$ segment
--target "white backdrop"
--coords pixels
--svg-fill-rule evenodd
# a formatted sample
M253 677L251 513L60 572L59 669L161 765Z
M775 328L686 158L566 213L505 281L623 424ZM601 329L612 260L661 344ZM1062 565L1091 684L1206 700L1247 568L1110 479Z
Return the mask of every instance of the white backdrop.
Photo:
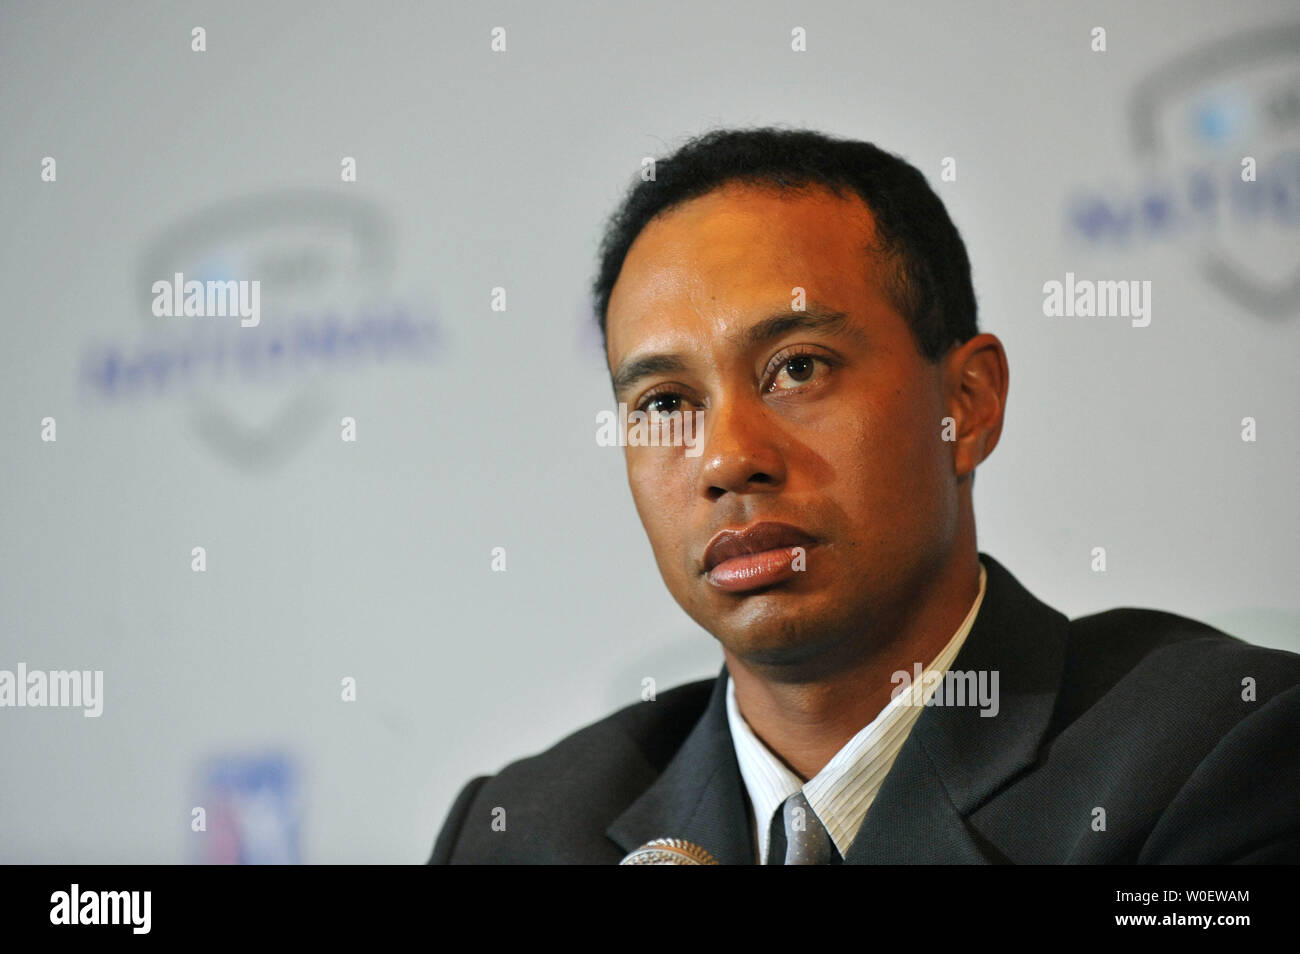
M1291 2L703 4L676 0L644 4L4 3L0 10L4 326L0 597L0 668L103 670L103 716L50 708L0 708L0 861L73 862L219 860L424 861L457 788L637 698L645 675L662 687L715 674L722 654L668 596L631 503L620 450L595 445L595 414L613 403L587 300L599 229L641 163L716 125L786 124L871 140L918 165L944 198L971 251L982 326L1003 338L1012 370L1006 429L975 493L980 543L1041 598L1073 616L1115 606L1150 606L1204 619L1253 642L1300 651L1296 494L1300 228L1300 13ZM154 318L148 286L174 273L262 278L262 324ZM1077 276L1152 281L1152 323L1044 317L1042 284ZM1254 193L1238 177L1243 156L1259 162ZM1107 547L1108 572L1090 570L1092 547ZM343 157L356 158L357 182L340 182ZM957 159L957 181L939 181L944 157ZM505 547L507 572L491 571L492 548ZM1241 440L1243 417L1257 419L1257 441ZM357 441L340 440L342 418L357 421ZM491 310L492 288L506 288L507 310ZM195 546L207 550L206 572L190 568ZM506 51L492 52L492 28L505 28ZM198 806L208 809L208 831L191 830ZM206 51L191 50L193 27L206 30ZM794 29L806 30L807 52L790 49ZM57 441L41 440L45 417L56 419ZM56 159L56 181L42 181L43 158Z

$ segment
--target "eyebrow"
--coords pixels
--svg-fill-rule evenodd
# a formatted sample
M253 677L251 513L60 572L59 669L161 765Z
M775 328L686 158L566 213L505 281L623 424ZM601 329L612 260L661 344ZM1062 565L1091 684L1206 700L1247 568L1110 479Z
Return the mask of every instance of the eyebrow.
M867 344L866 336L848 320L848 316L844 313L809 303L805 311L778 313L757 322L740 332L737 336L743 347L749 349L774 341L793 331L804 331L824 336L847 335L862 344ZM656 374L685 372L689 361L680 353L653 353L625 360L612 377L615 395L620 395L642 378Z

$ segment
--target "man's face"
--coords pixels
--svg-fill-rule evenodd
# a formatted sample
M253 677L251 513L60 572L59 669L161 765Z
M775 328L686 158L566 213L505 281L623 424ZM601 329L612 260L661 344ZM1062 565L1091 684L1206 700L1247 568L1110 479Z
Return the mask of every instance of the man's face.
M931 365L919 354L908 325L885 293L881 271L865 251L874 236L873 216L859 197L817 189L783 195L746 185L729 185L673 208L646 226L629 251L609 303L606 351L619 400L631 410L702 412L701 451L693 457L680 446L626 446L629 486L663 579L682 608L734 654L759 663L795 662L890 637L871 628L890 628L953 546L959 508L951 445L940 439L945 403L943 362ZM806 533L803 570L793 570L792 549L731 561L707 573L706 548L721 530L744 530L764 521L787 524ZM774 335L755 335L774 315L806 320L830 314L843 315L841 326L788 323ZM618 380L630 363L651 355L676 356L632 380ZM806 293L806 310L794 307L798 287Z

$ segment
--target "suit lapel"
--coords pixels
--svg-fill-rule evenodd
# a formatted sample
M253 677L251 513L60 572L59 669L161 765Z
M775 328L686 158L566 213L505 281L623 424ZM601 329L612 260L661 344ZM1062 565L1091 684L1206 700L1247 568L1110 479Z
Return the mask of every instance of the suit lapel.
M971 831L963 820L1017 773L1032 764L1054 708L1062 673L1068 619L1032 596L1008 571L986 554L979 555L987 574L985 597L972 629L953 663L952 670L998 672L998 714L981 717L979 707L927 707L918 718L871 807L845 859L846 864L971 863L1002 861L1000 854ZM682 838L706 849L722 864L755 864L748 814L748 806L726 718L725 699L727 672L724 666L699 722L657 780L610 825L605 833L626 853L660 836Z
M930 706L921 713L875 799L845 859L849 864L900 863L970 863L1005 860L968 828L964 820L1016 774L1033 763L1055 705L1064 663L1068 618L1034 598L1008 571L986 554L979 555L987 574L985 598L951 670L998 673L998 714L984 717L977 706Z
M656 838L671 837L687 840L709 852L721 864L751 864L755 862L748 815L748 800L744 791L726 718L725 691L728 674L724 666L716 682L704 713L672 760L651 786L609 826L605 833L627 853Z

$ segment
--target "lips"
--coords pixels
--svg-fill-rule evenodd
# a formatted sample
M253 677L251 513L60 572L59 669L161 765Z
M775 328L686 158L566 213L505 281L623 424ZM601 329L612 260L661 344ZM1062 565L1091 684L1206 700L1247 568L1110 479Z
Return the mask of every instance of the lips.
M791 525L777 522L762 522L738 531L725 529L716 534L707 546L704 556L704 572L708 573L728 559L798 546L806 547L816 542L814 538L798 528Z

